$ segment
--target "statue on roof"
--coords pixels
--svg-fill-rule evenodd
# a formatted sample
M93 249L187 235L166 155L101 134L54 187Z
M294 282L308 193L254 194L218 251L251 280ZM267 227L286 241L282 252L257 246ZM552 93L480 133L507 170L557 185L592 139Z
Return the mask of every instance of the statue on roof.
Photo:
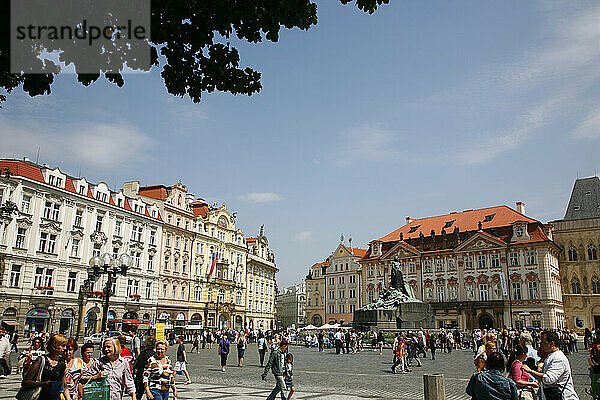
M264 236L264 224L262 224L260 228L259 234L259 238L260 237Z

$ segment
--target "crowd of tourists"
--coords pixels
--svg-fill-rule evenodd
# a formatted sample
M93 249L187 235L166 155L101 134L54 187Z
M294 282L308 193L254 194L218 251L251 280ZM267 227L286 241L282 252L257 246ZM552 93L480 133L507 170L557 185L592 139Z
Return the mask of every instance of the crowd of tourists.
M232 330L205 330L187 338L192 344L192 352L199 352L199 348L216 350L222 372L226 371L230 351L234 348L237 359L237 367L243 368L246 349L249 343L256 342L263 379L271 372L275 379L275 386L267 399L290 399L294 393L293 372L294 356L287 350L291 342L321 351L327 348L334 349L336 354L352 354L368 350L384 355L390 347L392 351L391 372L406 374L423 365L421 360L429 358L435 363L436 352L450 353L455 350L473 351L473 367L475 371L466 388L466 393L474 399L541 400L577 400L570 363L565 354L579 352L578 336L574 331L530 329L478 330L471 332L444 329L432 331L422 329L395 333L365 332L342 328L315 332ZM184 375L186 384L192 382L186 367L188 361L183 336L168 335L168 340L157 340L151 335L143 340L131 330L132 341L128 349L125 336L107 338L102 342L100 358L94 358L94 345L88 342L80 347L74 339L60 335L36 334L30 338L29 347L18 355L17 371L23 376L21 391L25 398L32 398L26 394L36 393L38 400L83 400L86 388L102 383L110 395L110 400L118 400L129 396L141 400L144 396L149 400L168 400L169 396L177 397L175 374ZM591 393L594 399L600 398L600 331L586 330L583 336L583 348L590 352L588 361L592 378ZM0 375L10 374L10 352L16 350L9 335L0 328ZM177 345L176 362L172 362L166 354L170 345Z

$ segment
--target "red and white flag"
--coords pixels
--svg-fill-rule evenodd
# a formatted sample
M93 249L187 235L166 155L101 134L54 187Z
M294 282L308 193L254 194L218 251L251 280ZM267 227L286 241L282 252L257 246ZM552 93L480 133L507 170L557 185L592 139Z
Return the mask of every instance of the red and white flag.
M213 253L212 256L212 260L209 273L207 274L211 277L214 271L214 267L215 268L218 256L217 253Z

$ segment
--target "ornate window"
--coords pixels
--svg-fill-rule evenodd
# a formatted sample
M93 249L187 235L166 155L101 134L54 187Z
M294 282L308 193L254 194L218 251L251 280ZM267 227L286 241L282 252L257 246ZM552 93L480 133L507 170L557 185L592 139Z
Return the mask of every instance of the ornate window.
M597 255L597 251L595 246L593 245L589 245L588 248L588 260L596 260L598 259Z
M509 255L509 260L510 266L519 266L518 253L516 252L511 252Z
M577 261L577 253L576 249L572 246L569 246L568 251L568 261Z
M431 265L431 260L427 259L425 260L424 261L424 273L430 273L432 272Z
M592 279L592 293L595 294L600 294L600 281L595 275Z
M528 284L528 291L529 299L538 299L539 297L538 284L536 281L529 281Z
M516 300L522 300L521 282L512 282L513 295L513 299Z
M581 288L580 281L576 277L572 279L571 284L572 293L575 294L581 294Z
M464 258L465 264L465 269L473 269L473 256L467 256Z

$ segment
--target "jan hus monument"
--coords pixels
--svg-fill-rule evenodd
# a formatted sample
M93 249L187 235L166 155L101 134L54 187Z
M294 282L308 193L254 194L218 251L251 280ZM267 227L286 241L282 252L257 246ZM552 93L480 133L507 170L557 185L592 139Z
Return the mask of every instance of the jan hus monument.
M372 330L416 329L421 328L434 329L434 320L430 305L423 302L416 297L411 286L407 284L404 280L401 270L400 263L397 258L392 261L391 280L390 288L384 290L378 299L371 303L354 312L353 325L357 328L365 330Z

